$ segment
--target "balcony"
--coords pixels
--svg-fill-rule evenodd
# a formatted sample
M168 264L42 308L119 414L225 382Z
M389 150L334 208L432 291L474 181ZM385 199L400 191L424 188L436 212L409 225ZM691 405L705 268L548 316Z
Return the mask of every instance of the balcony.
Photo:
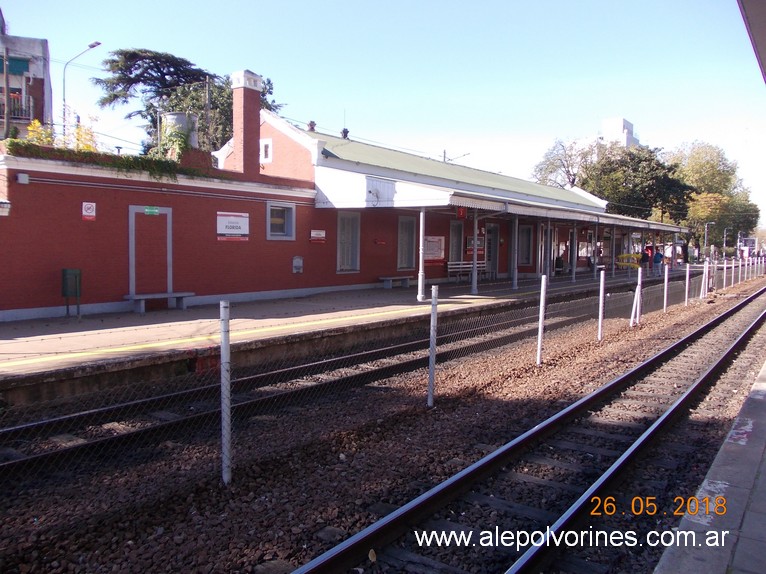
M10 119L30 122L34 117L34 113L33 98L30 96L23 96L16 94L10 94ZM5 119L6 115L5 102L1 93L0 95L0 118Z

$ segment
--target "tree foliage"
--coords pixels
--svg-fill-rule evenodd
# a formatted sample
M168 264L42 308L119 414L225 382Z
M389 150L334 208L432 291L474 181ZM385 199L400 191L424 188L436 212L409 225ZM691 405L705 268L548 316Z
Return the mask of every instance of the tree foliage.
M104 69L112 75L105 78L92 78L93 83L103 89L104 95L96 102L102 107L113 106L129 103L134 97L140 97L144 102L167 95L180 86L203 82L212 75L185 59L169 54L146 49L122 49L110 52L110 57L102 62ZM141 112L138 111L129 113L129 118Z
M535 166L532 176L535 181L540 184L563 188L578 186L582 172L587 168L593 156L593 148L578 146L574 141L566 144L561 140L556 140L554 144L545 154L542 160Z
M724 232L726 229L727 245L731 246L735 243L737 234L748 237L757 226L760 213L758 207L750 199L750 191L744 187L738 175L736 162L729 160L719 147L703 142L695 142L669 153L668 157L679 164L679 171L686 182L694 185L696 192L691 198L688 216L682 223L689 228L691 236L699 246L704 233L705 223L708 223L708 244L722 245Z
M644 146L632 146L627 148L616 145L606 146L598 145L598 158L587 167L581 181L581 187L599 197L608 201L607 212L645 219L653 217L653 213L662 221L668 216L673 222L681 222L686 216L688 204L693 188L678 177L676 165L666 164L660 157L661 149Z
M233 129L231 81L228 76L220 77L197 67L189 61L170 54L144 49L115 50L103 63L106 70L112 75L103 79L94 78L93 82L104 90L104 96L97 101L102 107L128 103L134 98L140 98L144 108L128 113L127 118L138 116L146 120L146 131L150 141L144 142L144 153L157 145L158 116L166 112L183 112L197 114L200 148L209 151L219 149L232 137ZM261 93L261 107L276 112L283 106L273 99L274 87L271 78L266 78Z
M698 193L704 194L711 193L716 194L731 195L739 184L736 162L727 159L722 149L711 144L697 141L691 144L686 145L668 154L667 160L677 164L683 180L694 187Z

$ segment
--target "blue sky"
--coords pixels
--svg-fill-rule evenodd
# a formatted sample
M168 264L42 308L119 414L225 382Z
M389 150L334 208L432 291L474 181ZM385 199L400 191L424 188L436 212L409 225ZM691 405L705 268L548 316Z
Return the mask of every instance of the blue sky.
M766 90L736 0L474 0L390 0L384 3L359 0L292 1L222 0L216 3L135 0L117 5L87 0L7 0L0 4L11 34L49 39L55 112L61 109L61 87L64 63L96 39L103 43L67 66L67 102L82 118L99 117L94 126L105 148L120 144L125 151L138 149L143 131L122 118L139 104L103 110L94 105L100 94L88 78L104 75L99 64L114 49L137 47L172 53L221 76L245 68L272 79L284 116L300 124L315 120L320 130L337 135L345 125L352 137L441 159L444 155L466 165L528 179L533 168L557 138L567 141L598 135L603 118L623 117L633 123L642 144L671 150L687 142L704 141L721 147L739 166L739 173L766 218L766 174L763 170L763 137L766 133Z

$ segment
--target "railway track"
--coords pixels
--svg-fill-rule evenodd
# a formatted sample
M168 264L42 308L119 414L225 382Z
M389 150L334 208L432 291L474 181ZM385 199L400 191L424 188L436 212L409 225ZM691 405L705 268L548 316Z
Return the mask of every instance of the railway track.
M165 440L186 431L220 424L220 385L193 385L189 388L117 404L84 409L77 412L47 416L0 427L0 473L16 475L51 466L45 462L63 457L76 458L105 453L113 455L128 447ZM232 415L242 418L338 393L351 388L427 367L429 339L418 339L412 341L238 377L232 381ZM489 320L453 325L438 337L437 363L503 346L536 333L537 309L529 308L495 315ZM550 320L547 329L557 329L588 319L579 311Z
M764 290L759 291L716 319L596 391L578 401L403 506L377 509L383 518L296 570L296 574L347 571L354 568L356 572L519 572L542 571L556 555L555 571L591 574L610 571L610 565L568 557L557 542L581 529L593 536L587 525L590 516L607 513L615 502L603 494L647 448L704 393L764 320ZM640 498L641 513L674 512L669 508L655 509L650 498Z

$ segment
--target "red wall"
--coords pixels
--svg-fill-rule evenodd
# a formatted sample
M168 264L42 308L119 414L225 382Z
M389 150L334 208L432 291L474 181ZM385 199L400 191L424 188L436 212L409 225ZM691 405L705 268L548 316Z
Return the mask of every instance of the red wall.
M179 291L192 291L201 296L377 283L381 275L397 274L397 240L399 215L413 216L413 211L383 210L361 210L361 270L355 273L337 273L337 210L314 208L312 198L275 196L264 193L243 193L213 188L193 188L182 183L134 181L127 177L96 178L92 176L29 172L29 184L16 183L15 171L8 171L8 197L12 204L11 216L0 219L3 278L0 288L0 310L63 306L61 291L61 270L68 267L82 270L82 304L123 302L129 291L129 206L149 206L172 209L173 288ZM166 215L146 215L140 210L135 216L136 244L136 292L165 292L167 283L166 262ZM266 240L266 201L270 199L296 202L296 240ZM249 213L249 241L219 241L216 232L217 212ZM443 235L448 244L450 217L428 213L425 232L429 235ZM96 203L96 219L83 220L83 201ZM446 276L444 265L426 267L427 278ZM303 256L303 274L293 273L293 256ZM311 230L325 230L325 242L311 242Z

